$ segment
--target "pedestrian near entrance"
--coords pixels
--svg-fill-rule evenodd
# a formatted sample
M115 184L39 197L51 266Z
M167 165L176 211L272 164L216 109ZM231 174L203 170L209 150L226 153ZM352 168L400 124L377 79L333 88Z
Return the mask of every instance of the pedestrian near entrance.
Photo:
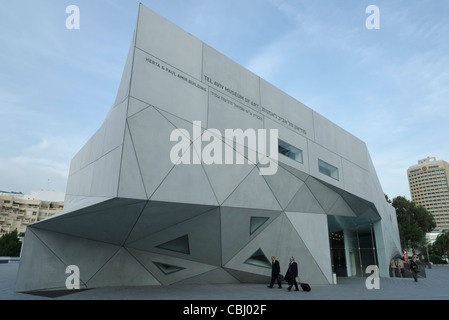
M276 260L274 256L271 257L272 263L272 269L270 285L267 287L272 288L276 279L279 288L282 288L280 276L280 265L278 261Z
M289 285L288 290L289 292L294 284L295 288L295 291L299 291L297 281L296 282L296 278L298 275L298 270L297 263L295 262L293 257L290 257L290 261L288 269L286 273L285 278Z
M419 273L418 265L415 258L412 258L410 264L410 270L414 279L415 282L419 281L418 280L418 271Z

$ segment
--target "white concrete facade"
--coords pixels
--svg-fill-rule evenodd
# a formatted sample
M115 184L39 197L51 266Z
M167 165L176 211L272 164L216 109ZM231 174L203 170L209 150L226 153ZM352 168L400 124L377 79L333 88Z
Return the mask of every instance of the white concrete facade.
M386 201L365 143L337 126L314 111L140 4L137 24L117 96L102 126L72 160L66 194L64 211L58 215L29 227L26 235L16 287L17 291L45 290L65 288L67 265L79 266L81 287L144 285L167 285L177 283L230 283L267 281L271 273L270 256L277 256L284 273L290 256L294 256L299 265L299 278L314 285L332 283L333 263L329 233L341 230L356 230L359 225L369 224L375 238L376 261L383 276L388 276L389 259L401 253L395 211ZM302 163L280 154L276 175L260 175L261 163L175 165L170 160L170 152L174 144L169 138L173 129L184 128L193 137L192 121L201 121L204 130L213 128L223 132L227 129L278 129L279 139L302 151ZM336 175L327 174L318 165L323 160ZM192 141L193 150L199 154L198 144Z

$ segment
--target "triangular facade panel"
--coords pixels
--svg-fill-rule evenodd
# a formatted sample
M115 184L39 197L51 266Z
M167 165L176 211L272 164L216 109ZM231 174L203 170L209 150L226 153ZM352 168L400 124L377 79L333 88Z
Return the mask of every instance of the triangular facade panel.
M142 177L139 165L129 131L129 127L126 127L125 134L122 158L121 164L119 185L118 192L118 196L123 198L148 199Z
M94 241L83 238L75 237L67 235L61 233L51 232L35 228L33 231L41 240L55 255L59 259L67 266L72 265L77 266L80 271L80 279L82 283L86 283L111 257L115 255L120 248L119 246L98 241ZM89 251L85 249L89 247ZM81 251L85 254L80 254Z
M279 203L264 179L259 173L259 171L256 166L245 178L229 197L223 202L223 206L251 208L267 210L282 210Z
M170 134L175 128L172 124L165 119L161 114L152 107L148 107L128 118L128 124L131 137L145 187L146 192L149 197L152 195L175 165L170 160L170 153L172 146L169 142ZM158 132L158 135L152 134L150 132ZM161 137L167 137L162 140Z
M221 207L221 231L222 235L221 240L222 263L225 264L254 238L266 228L280 215L282 211L263 210L231 207Z
M15 286L15 291L22 292L42 289L42 283L46 284L45 289L58 289L65 288L65 282L68 276L65 272L67 267L48 247L35 233L32 228L28 228L24 240L28 244L22 249L21 260L22 261L32 260L33 263L21 263L19 267L17 280ZM36 270L39 270L39 266L45 266L45 271L39 272L40 276L35 275Z
M126 205L118 206L114 208L107 208L89 213L66 217L59 219L43 220L42 223L37 224L33 227L40 229L57 232L82 238L104 242L117 245L122 245L128 236L147 202L135 200Z
M132 243L156 233L160 232L172 226L193 218L217 207L214 206L206 206L190 204L169 202L149 201L140 215L137 221L129 235L126 242L126 245L131 245Z
M308 185L303 185L298 191L289 204L286 209L286 211L295 212L315 213L324 214L325 212L323 208L322 208L317 200L307 186Z
M276 174L264 176L265 180L278 201L282 208L285 209L293 198L298 190L301 188L304 183L303 181L283 168L284 167L279 166Z
M197 204L204 205L213 205L218 206L218 202L204 170L201 164L177 164L170 172L150 198L150 200L157 201L166 201ZM191 188L190 185L195 185L197 188Z
M156 278L135 259L126 249L122 247L86 284L89 287L119 286L148 285L155 285L159 284Z
M126 247L165 255L215 265L221 265L221 260L220 248L221 246L220 239L221 235L220 230L220 221L219 208L208 211L184 221L178 223L143 238L127 243ZM187 246L186 238L188 237L188 251L186 250ZM178 249L176 251L176 244L179 244ZM166 248L160 248L161 244ZM168 251L167 247L173 249Z
M220 267L204 263L198 262L151 252L143 251L131 248L127 248L128 252L156 278L162 285L169 285L180 282L186 279L191 279L208 273Z
M288 213L287 211L286 216L307 248L309 252L313 257L314 262L318 265L324 276L327 276L327 280L331 282L330 276L332 272L331 268L330 259L329 235L327 224L327 215L322 215L306 213ZM303 261L302 256L298 256L297 259Z

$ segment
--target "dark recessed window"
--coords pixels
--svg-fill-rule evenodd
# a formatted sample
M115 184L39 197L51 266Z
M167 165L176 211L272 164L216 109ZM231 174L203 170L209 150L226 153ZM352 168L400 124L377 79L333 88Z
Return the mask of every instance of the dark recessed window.
M185 269L185 268L167 264L153 261L154 264L166 275L168 275Z
M165 243L158 245L157 248L168 250L185 254L190 254L189 242L188 235L185 235Z
M247 264L265 268L270 268L270 270L272 266L271 263L265 255L260 248L259 248L255 253L244 262Z
M250 220L250 235L251 235L263 225L269 218L267 217L251 217Z
M339 180L339 175L338 168L335 167L319 159L318 160L319 172L328 176L336 180Z
M278 142L278 152L283 155L292 159L300 163L303 163L303 151L289 144L284 141L279 139Z

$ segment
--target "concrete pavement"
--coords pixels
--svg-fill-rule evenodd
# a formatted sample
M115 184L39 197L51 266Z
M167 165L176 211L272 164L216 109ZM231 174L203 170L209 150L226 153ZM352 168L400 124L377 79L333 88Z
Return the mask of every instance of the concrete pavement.
M412 278L380 278L380 289L367 289L365 285L366 278L338 278L338 285L328 285L312 286L311 292L303 292L287 291L286 286L281 290L276 287L269 289L266 284L231 284L209 285L183 285L161 286L129 287L110 287L85 290L62 292L55 297L48 297L37 295L13 292L19 263L11 262L7 264L0 264L0 300L132 300L259 300L390 300L449 300L449 266L435 266L431 269L427 269L427 278L420 278L418 282L414 282Z

